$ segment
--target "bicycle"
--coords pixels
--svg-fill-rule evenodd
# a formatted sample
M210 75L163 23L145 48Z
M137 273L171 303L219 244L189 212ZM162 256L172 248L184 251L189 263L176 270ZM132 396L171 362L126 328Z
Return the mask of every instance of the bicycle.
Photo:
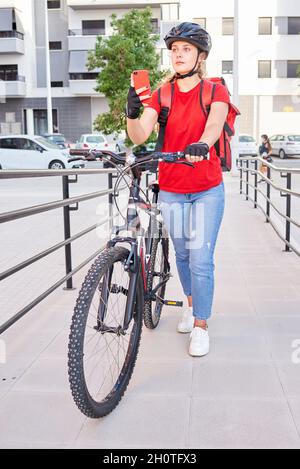
M152 184L152 201L141 198L141 192L145 194L140 187L141 175L146 163L163 160L172 163L194 165L184 160L184 154L180 152L174 153L165 153L157 152L141 158L130 155L128 159L114 153L105 151L97 152L90 152L96 159L109 161L118 171L118 177L113 192L115 203L119 184L127 173L131 174L131 183L129 189L128 206L124 225L113 227L110 238L105 248L96 259L90 268L81 287L75 306L70 330L68 352L68 371L70 387L75 403L81 412L91 418L98 418L107 415L118 405L124 394L133 372L138 353L143 322L150 329L156 328L160 319L163 305L183 306L181 301L165 300L166 285L171 275L168 257L169 251L169 241L161 219L159 221L159 211L157 206L159 187L157 183ZM141 225L138 209L146 211L150 217L146 231ZM130 232L125 236L121 236L122 231ZM129 244L129 249L122 245ZM120 165L125 166L122 170Z

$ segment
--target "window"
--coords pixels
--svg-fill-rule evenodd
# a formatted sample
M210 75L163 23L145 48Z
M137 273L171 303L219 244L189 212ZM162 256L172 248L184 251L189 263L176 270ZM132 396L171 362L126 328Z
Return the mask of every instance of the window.
M258 19L258 34L261 35L271 35L272 33L272 17L261 17L259 18Z
M47 3L48 9L59 9L61 8L61 4L60 0L48 0Z
M261 60L259 61L258 62L258 78L270 78L271 76L271 61L269 60Z
M169 3L171 4L161 4L161 19L164 21L175 21L179 20L179 4L175 4Z
M105 139L101 136L91 136L86 138L86 142L91 143L105 143Z
M255 144L255 139L253 137L246 135L243 135L239 136L239 142L247 142L245 143L254 142Z
M222 74L232 74L233 72L233 61L222 61Z
M62 50L62 42L58 41L51 41L53 42L49 42L49 49L52 50Z
M288 34L291 35L300 34L300 17L288 17Z
M203 28L206 29L206 18L194 18L193 21L194 22L198 24Z
M287 78L299 78L300 76L300 60L289 60L291 61L287 61Z
M17 141L17 143L18 149L25 150L37 150L37 144L32 141L28 139L22 138L16 139Z
M0 65L0 80L3 81L16 81L18 77L18 65Z
M157 18L153 18L149 21L151 21L152 31L153 34L159 34L160 31L159 30L158 19Z
M63 82L61 81L51 81L51 86L52 88L56 88L63 87Z
M105 35L105 20L86 20L82 21L82 34L85 35Z
M0 139L0 148L7 149L18 149L17 143L17 139L13 138L7 138L3 139Z
M70 80L96 80L98 76L98 73L70 73Z
M230 17L226 18L222 18L222 34L225 35L233 35L234 33L234 19L233 17Z
M289 141L296 142L300 142L300 135L289 135L288 138Z

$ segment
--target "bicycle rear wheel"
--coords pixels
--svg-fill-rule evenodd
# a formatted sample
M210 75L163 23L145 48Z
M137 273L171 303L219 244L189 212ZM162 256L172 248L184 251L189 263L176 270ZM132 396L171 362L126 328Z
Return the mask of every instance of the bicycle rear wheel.
M157 285L165 279L169 271L169 264L168 260L169 252L169 240L166 234L162 235L153 239L153 243L147 271L147 293L149 293L156 288ZM146 327L152 329L156 328L159 322L163 305L162 300L165 298L166 284L165 282L156 292L157 300L153 302L150 298L144 302L144 322Z
M124 270L124 264L129 254L128 248L116 246L102 252L88 271L75 305L69 339L68 368L71 391L75 402L82 413L91 418L103 417L109 413L117 406L123 395L131 377L135 364L138 352L142 327L143 299L141 276L139 278L135 298L129 306L132 313L132 318L127 329L123 327L127 300L130 296L130 290L133 286L131 274Z

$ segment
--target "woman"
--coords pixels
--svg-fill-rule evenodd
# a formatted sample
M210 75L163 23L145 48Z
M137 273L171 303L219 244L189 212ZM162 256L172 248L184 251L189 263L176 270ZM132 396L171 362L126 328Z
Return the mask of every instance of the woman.
M206 355L209 351L209 341L207 321L210 317L214 290L214 249L224 210L224 187L220 162L213 145L218 140L227 116L230 101L226 86L217 85L208 119L200 109L200 83L203 78L203 64L211 49L211 39L209 34L197 24L185 22L171 29L164 39L171 54L172 65L176 73L171 80L175 82L173 101L165 132L163 152L184 151L187 160L194 163L194 167L163 162L159 163L160 209L174 245L178 272L188 305L184 311L177 330L182 333L190 333L189 353L193 356ZM141 118L138 117L143 100L149 98L149 95L139 98L139 93L143 92L145 88L135 91L132 85L129 90L126 110L128 135L135 144L141 144L147 140L157 122L160 109L157 90L153 91L151 104L145 106ZM201 160L210 151L210 160Z
M263 158L265 159L270 158L272 152L272 148L268 137L266 134L262 134L264 135L261 135L261 144L259 148L259 155ZM267 172L267 167L264 163L260 163L259 171L264 174L268 173ZM263 182L265 182L265 179L261 178L258 181L258 183Z

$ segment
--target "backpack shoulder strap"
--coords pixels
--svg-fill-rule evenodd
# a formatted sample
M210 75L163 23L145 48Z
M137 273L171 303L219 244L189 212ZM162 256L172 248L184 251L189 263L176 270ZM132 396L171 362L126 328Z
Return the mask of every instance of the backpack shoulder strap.
M157 151L161 151L163 147L165 133L165 129L167 124L168 117L170 113L174 94L174 83L167 82L158 89L158 102L160 106L160 113L158 117L159 129L159 133L157 142L155 150Z
M158 89L158 101L161 107L161 108L166 107L170 110L171 108L174 92L174 83L167 82Z
M214 97L216 87L216 83L214 83L206 79L205 80L201 80L200 85L200 105L204 115L205 115L206 119L208 118L209 110L210 112L210 107Z

